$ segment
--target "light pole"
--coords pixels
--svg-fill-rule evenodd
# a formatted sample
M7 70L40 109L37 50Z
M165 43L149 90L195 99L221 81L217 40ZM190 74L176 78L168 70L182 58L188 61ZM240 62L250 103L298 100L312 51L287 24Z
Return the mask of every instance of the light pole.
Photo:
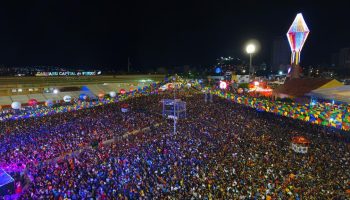
M176 133L176 117L175 119L176 115L176 90L175 92L176 86L176 73L173 78L174 96L174 100L173 105L174 111L173 115L174 119L174 136Z
M250 56L249 72L249 76L252 72L252 75L254 75L254 70L252 68L252 54L255 53L256 49L255 45L253 44L248 44L246 47L246 51Z

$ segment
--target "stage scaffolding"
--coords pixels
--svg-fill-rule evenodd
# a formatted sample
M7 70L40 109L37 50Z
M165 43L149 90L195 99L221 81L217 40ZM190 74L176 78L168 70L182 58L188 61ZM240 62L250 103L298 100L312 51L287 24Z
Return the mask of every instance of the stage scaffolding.
M186 102L185 102L180 99L174 99L176 100L170 99L164 99L162 100L163 104L163 110L162 115L165 117L170 118L174 118L178 120L179 119L186 118ZM174 109L174 105L175 103L175 107Z

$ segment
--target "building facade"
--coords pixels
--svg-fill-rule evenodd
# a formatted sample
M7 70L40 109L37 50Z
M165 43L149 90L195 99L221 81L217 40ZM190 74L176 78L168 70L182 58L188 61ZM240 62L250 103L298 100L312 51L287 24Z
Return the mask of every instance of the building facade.
M286 39L283 37L277 37L279 38L275 38L273 42L272 53L271 70L274 72L282 71L285 73L286 73L290 65L290 56L291 54L287 39Z
M350 69L350 48L342 48L342 50L341 48L339 52L338 56L339 54L338 61L338 67L344 69Z

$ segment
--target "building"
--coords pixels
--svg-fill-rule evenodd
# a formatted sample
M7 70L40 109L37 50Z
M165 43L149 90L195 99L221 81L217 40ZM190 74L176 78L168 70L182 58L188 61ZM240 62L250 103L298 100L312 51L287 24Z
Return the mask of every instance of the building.
M338 67L344 69L350 69L350 48L344 48L340 49L339 53L338 62Z
M285 73L286 73L290 65L290 49L288 45L288 40L283 37L277 37L279 38L275 38L273 42L272 53L271 69L273 72L282 71Z
M237 83L249 83L250 81L250 76L248 75L232 75L232 80L236 82Z
M338 66L339 64L339 53L337 52L333 53L331 55L331 67L336 67L336 68L340 66Z

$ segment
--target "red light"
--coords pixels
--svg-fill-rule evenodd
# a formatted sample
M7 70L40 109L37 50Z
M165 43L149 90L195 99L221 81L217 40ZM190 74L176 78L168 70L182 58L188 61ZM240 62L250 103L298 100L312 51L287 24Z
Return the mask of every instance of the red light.
M38 104L38 101L35 99L30 99L28 102L29 106L34 106Z

